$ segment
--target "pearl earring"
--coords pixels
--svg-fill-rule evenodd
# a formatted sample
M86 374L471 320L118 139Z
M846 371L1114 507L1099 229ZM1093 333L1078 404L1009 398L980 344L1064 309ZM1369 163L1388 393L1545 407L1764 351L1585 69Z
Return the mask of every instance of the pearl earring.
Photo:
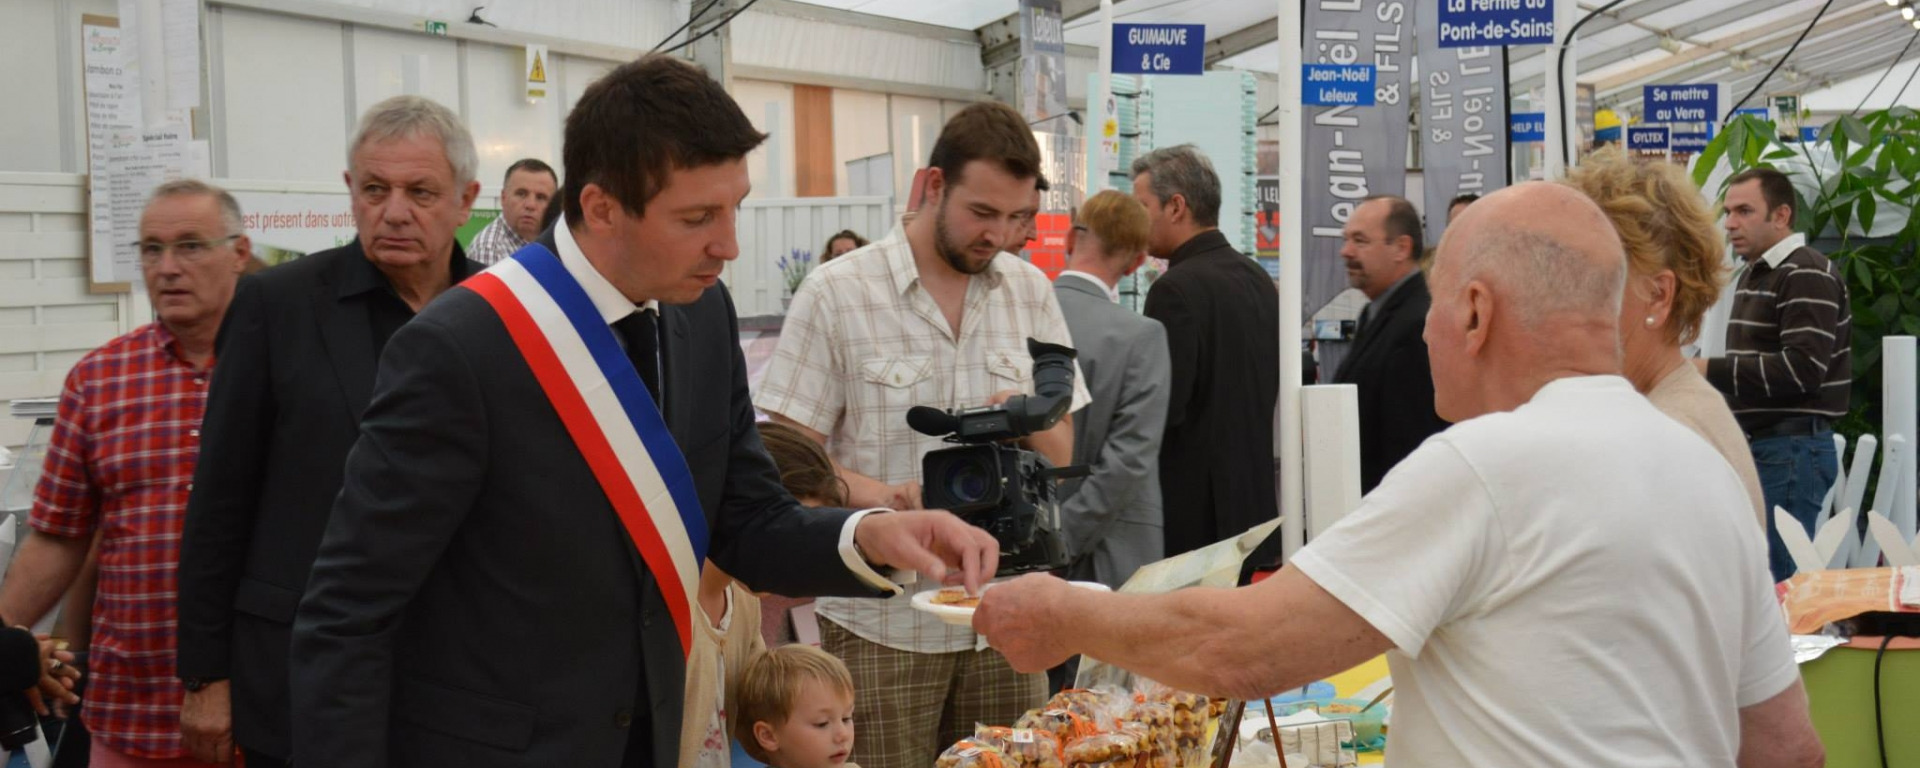
M1656 324L1656 318L1652 316L1648 316L1645 320L1645 325L1649 328L1653 328Z

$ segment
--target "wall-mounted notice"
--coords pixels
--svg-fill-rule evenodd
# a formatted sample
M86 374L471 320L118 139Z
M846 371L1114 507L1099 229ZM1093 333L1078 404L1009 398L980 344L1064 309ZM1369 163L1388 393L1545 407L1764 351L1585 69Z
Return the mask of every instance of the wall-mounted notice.
M546 45L529 44L525 48L525 96L530 101L535 101L546 97L549 79L548 74L549 59Z
M115 241L108 167L111 157L141 143L140 125L139 84L129 73L117 20L110 17L85 16L82 27L82 51L88 125L89 159L90 279L96 290L125 290L138 271L133 250Z

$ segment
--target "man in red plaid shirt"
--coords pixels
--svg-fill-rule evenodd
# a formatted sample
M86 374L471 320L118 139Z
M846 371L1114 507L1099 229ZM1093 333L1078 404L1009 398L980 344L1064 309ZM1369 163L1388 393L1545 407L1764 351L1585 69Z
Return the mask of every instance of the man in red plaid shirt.
M184 514L198 454L199 435L218 329L239 277L252 258L237 202L224 190L196 181L177 181L158 187L142 215L137 248L145 286L158 320L110 341L83 358L67 376L31 515L33 532L23 545L0 592L0 617L11 623L31 623L48 612L79 575L97 535L99 549L87 696L81 714L92 735L90 763L95 768L204 765L187 757L180 734L181 683L175 676L176 570Z

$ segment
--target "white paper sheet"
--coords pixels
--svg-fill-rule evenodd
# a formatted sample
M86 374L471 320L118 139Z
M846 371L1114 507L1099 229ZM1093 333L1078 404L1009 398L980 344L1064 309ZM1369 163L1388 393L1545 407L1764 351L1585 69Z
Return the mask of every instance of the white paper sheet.
M166 79L167 109L182 110L200 107L200 47L199 0L162 0L161 12Z

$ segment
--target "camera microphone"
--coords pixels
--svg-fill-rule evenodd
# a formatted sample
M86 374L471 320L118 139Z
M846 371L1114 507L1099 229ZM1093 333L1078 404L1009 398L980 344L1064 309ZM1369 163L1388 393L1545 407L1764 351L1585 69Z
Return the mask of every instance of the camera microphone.
M921 434L938 437L952 434L960 428L960 419L944 410L927 406L912 406L905 415L909 427Z
M0 628L0 749L16 751L25 745L38 739L38 719L26 692L37 686L42 676L39 642L30 631L14 627Z

